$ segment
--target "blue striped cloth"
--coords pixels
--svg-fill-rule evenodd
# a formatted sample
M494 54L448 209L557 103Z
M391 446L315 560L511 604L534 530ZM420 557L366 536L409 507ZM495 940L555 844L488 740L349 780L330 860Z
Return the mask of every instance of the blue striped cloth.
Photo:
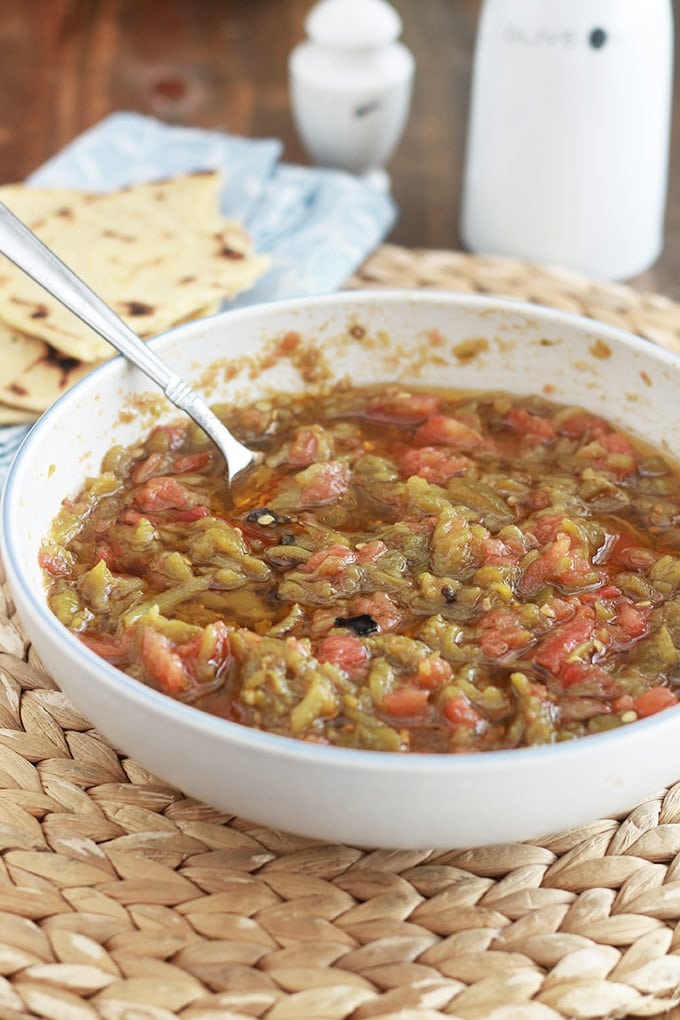
M392 197L381 187L349 174L333 170L292 166L281 161L282 145L277 139L250 140L214 131L167 125L147 116L124 112L113 114L77 138L27 179L30 185L104 191L200 169L218 169L225 175L222 212L245 223L258 251L270 254L273 266L254 288L224 306L235 307L288 297L326 293L337 290L387 234L397 215ZM0 486L15 452L29 429L25 426L0 427Z

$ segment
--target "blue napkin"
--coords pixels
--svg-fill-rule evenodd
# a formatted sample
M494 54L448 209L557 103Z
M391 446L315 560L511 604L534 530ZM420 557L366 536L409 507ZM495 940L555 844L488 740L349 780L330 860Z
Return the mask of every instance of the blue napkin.
M258 251L271 255L271 270L249 291L223 307L237 307L281 298L332 292L341 286L385 236L396 219L396 207L388 192L366 180L339 171L295 166L281 162L282 146L278 139L245 139L220 132L168 125L144 115L123 112L112 114L73 141L28 178L28 184L102 191L200 169L222 170L225 180L221 203L223 214L243 221ZM12 426L0 429L0 484L28 426Z

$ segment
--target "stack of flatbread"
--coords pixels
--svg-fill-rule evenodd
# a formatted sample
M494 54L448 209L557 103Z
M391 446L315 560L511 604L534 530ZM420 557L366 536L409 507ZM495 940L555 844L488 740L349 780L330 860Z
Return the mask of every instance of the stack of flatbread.
M102 194L54 188L35 188L20 184L0 186L0 199L25 223L144 339L180 323L216 311L224 300L250 288L269 266L268 257L255 254L250 238L239 223L226 219L219 213L220 174L211 171L191 174ZM0 255L0 424L32 421L62 393L96 365L116 354L112 347L5 258Z

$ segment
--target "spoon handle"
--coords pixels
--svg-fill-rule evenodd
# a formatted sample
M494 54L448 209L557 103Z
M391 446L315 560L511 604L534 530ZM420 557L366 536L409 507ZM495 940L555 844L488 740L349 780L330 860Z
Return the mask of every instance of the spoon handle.
M232 477L253 461L253 453L236 440L197 393L141 340L133 330L72 270L65 264L21 221L0 201L0 250L19 268L107 341L160 387L170 401L190 416L216 443L227 460L228 473Z

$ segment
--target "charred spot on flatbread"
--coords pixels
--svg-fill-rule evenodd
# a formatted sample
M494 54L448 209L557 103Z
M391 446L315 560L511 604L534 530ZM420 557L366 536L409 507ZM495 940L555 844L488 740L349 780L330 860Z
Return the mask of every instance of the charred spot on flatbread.
M144 302L132 300L126 303L123 307L123 314L133 317L146 316L151 315L155 313L155 307Z
M79 368L81 364L78 360L68 356L63 355L55 349L46 344L47 348L43 359L46 365L53 365L60 372L62 379L62 384L64 387L68 384L71 374Z
M11 329L0 321L0 356L2 360L2 373L0 377L0 406L11 407L33 416L45 410L74 383L87 374L93 366L63 354L43 341ZM5 424L12 420L7 409L4 416L0 415L0 423ZM18 420L27 420L19 416Z
M243 252L235 249L227 245L223 245L219 253L221 257L234 260L241 260L245 257Z

